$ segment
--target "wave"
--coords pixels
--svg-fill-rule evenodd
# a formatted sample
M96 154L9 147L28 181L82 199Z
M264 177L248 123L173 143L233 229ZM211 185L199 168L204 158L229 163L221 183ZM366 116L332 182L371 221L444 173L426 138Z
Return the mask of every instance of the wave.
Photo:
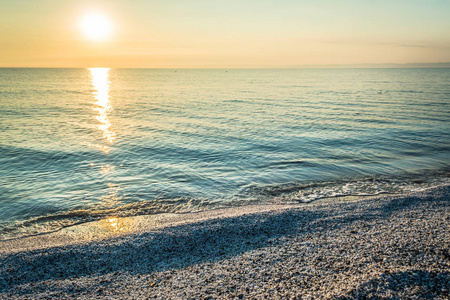
M0 240L7 240L48 233L79 224L110 218L117 218L168 213L187 213L213 209L256 204L290 204L309 203L323 199L332 199L351 196L356 197L364 197L403 194L420 191L436 187L450 185L450 170L443 170L438 173L423 173L422 175L412 174L396 177L372 177L356 179L317 182L284 184L264 186L246 186L234 196L228 199L204 199L182 198L145 200L133 203L126 204L111 208L94 207L58 212L32 218L26 220L0 224Z
M305 184L299 185L289 185L273 186L253 189L255 194L261 197L272 197L280 202L296 202L307 203L326 198L333 198L353 196L376 196L386 194L402 194L412 192L419 191L433 187L449 184L450 179L447 177L432 180L418 179L420 178L406 180L378 178L370 178L357 180L343 181L335 181Z

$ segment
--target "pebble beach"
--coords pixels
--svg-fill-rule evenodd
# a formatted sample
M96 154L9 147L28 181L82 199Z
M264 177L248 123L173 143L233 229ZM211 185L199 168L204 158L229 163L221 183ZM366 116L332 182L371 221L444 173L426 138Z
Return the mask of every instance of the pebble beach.
M0 299L252 299L450 299L450 185L411 194L362 199L324 201L311 204L248 206L206 212L175 215L152 223L145 219L135 229L111 235L100 235L93 223L90 229L73 227L53 233L25 238L0 241Z

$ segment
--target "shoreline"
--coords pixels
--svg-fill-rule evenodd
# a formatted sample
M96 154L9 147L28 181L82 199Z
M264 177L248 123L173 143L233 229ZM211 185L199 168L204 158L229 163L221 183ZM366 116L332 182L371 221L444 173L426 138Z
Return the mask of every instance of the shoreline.
M150 216L148 222L140 222L140 225L146 225L155 216L160 219L172 214L177 215L187 214L195 219L196 213L218 210L228 210L232 213L234 207L259 206L264 210L268 206L273 205L290 206L312 204L327 202L348 201L345 199L366 199L402 195L450 185L450 174L448 168L444 168L438 171L426 172L420 176L414 173L406 175L390 177L372 177L350 178L331 181L308 182L300 184L270 185L253 189L253 195L241 200L235 199L230 202L216 203L195 199L178 203L176 199L144 200L121 205L112 208L63 210L53 214L42 214L19 221L13 222L0 222L0 242L21 239L36 236L45 236L74 227L101 222L109 218L124 220L131 224L135 222L131 218L146 216ZM124 228L124 232L130 233L132 231ZM102 231L102 237L107 236Z
M161 229L167 227L190 224L208 220L238 217L243 215L263 213L282 210L299 208L309 206L365 201L382 197L392 197L401 196L404 194L390 194L386 195L364 195L358 196L354 195L346 196L328 197L309 202L299 203L288 203L278 202L259 204L248 204L224 207L220 207L190 212L183 212L148 214L125 217L114 217L72 224L55 230L28 235L9 238L0 240L0 253L10 253L24 249L31 250L60 246L68 246L73 244L94 242L98 240L110 238L118 238L124 235L138 234ZM424 191L437 188L426 188Z
M357 297L399 297L449 299L450 283L449 237L450 223L450 185L406 195L329 201L295 205L253 205L186 214L170 214L133 217L81 224L45 235L0 242L0 298L115 298L199 299L246 298L252 299L327 298L351 299ZM110 228L128 228L114 233Z

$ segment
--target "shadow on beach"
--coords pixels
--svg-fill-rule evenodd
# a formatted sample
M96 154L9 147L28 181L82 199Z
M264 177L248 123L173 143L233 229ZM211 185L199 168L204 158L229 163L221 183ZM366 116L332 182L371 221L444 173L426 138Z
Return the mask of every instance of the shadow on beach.
M193 265L222 260L250 251L286 242L290 236L303 236L305 241L309 234L321 231L334 230L353 223L385 218L404 209L412 208L426 202L432 202L438 206L448 205L448 186L441 195L419 197L409 196L394 199L388 198L378 201L376 205L361 207L359 202L333 204L322 206L307 206L293 209L209 220L191 224L169 227L148 233L127 235L83 244L48 248L0 255L0 292L12 291L20 285L38 283L49 280L63 280L72 278L95 277L110 274L123 274L140 275L172 269L178 269ZM376 279L360 286L359 290L353 290L350 295L357 295L369 289L376 289L378 281ZM438 274L433 274L432 278L440 278ZM441 275L449 278L448 272ZM32 294L31 287L21 291L29 290ZM394 280L396 275L390 275ZM402 282L396 284L401 287ZM417 270L418 274L423 271Z
M382 274L379 278L376 278L362 284L357 288L348 292L346 296L337 297L340 300L373 298L377 295L377 298L396 299L396 298L389 294L390 291L403 291L407 289L422 299L434 299L438 296L450 297L450 293L447 289L449 286L450 272L429 272L421 270L413 270L415 269L404 272Z

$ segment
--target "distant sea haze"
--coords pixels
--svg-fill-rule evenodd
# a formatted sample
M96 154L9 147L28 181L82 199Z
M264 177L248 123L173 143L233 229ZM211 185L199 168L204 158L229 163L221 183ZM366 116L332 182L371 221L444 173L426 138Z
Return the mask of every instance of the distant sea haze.
M318 65L301 65L296 67L303 68L446 68L450 68L450 62L442 62L438 63L406 63L402 64L396 63L380 63L346 64L340 64Z
M342 196L402 193L447 184L449 180L450 148L450 68L378 69L222 69L94 69L0 69L0 239L45 232L73 224L102 218L187 211L256 203L295 203Z

